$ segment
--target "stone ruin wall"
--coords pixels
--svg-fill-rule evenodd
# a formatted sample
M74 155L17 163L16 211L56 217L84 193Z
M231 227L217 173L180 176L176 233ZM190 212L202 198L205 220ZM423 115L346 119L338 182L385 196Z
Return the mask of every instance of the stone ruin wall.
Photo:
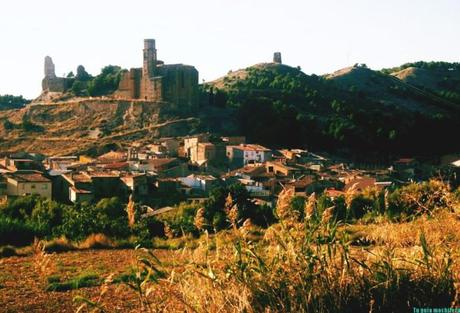
M130 70L123 73L120 81L118 89L115 93L115 96L119 98L130 99L136 99L141 97L141 89L142 73L142 69L138 68L139 69L134 68Z
M181 106L190 106L196 103L198 94L198 71L193 66L179 65L172 65L170 66L165 66L163 71L164 83L164 100L174 103Z
M114 93L115 97L123 99L135 99L146 100L154 102L163 101L171 102L174 105L191 105L196 102L198 91L198 72L194 67L180 64L170 65L166 65L161 61L157 59L157 52L155 46L155 41L152 39L146 39L144 43L143 58L144 56L143 68L132 69L128 72L124 73L119 85L118 90Z
M65 78L57 77L55 73L55 66L53 62L51 57L47 56L46 55L44 65L44 72L45 76L42 82L42 90L49 92L64 92L68 88L67 84L67 80Z

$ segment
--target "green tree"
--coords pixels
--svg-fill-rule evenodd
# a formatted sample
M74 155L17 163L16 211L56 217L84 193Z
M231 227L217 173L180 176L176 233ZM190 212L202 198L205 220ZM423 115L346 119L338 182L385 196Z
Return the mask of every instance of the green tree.
M83 83L85 82L79 80L75 80L72 85L71 90L72 94L76 96L87 96L88 94L88 92L86 88L86 83Z

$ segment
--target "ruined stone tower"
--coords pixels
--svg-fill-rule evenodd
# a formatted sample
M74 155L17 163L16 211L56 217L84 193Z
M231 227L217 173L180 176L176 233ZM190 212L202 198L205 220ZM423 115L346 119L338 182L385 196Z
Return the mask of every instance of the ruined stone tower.
M275 52L273 58L273 63L283 64L282 63L281 52Z
M44 67L44 71L45 77L56 77L55 72L55 66L53 62L51 57L47 56L45 58Z
M155 40L153 39L145 39L144 41L143 58L143 73L144 77L150 77L154 76L154 71L157 64L157 51L155 45Z
M46 56L44 62L44 72L45 76L42 81L42 90L45 92L65 92L67 85L65 78L57 77L55 73L55 66L53 62L51 57Z

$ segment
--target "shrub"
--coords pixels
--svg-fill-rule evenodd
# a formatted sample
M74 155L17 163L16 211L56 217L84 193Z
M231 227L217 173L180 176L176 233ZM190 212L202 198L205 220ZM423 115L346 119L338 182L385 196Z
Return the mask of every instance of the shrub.
M350 216L355 219L359 219L366 215L366 213L370 212L373 210L374 204L374 200L368 198L361 194L360 194L353 198L351 202L349 209L350 213Z
M113 93L118 87L119 82L121 78L121 75L123 71L120 67L110 65L105 67L101 70L101 74L95 77L88 82L87 88L89 95L94 96L98 96Z
M140 242L148 241L150 239L154 237L162 237L165 235L164 230L164 224L153 216L152 217L140 218L136 223L133 228L133 232L138 238Z
M393 192L389 197L388 202L389 202L388 209L390 216L397 216L402 214L408 216L415 216L425 213L430 215L439 209L454 210L458 203L454 196L450 191L448 185L440 181L432 180L427 182L417 183L412 183Z
M6 205L1 208L1 213L6 216L15 219L25 220L30 216L35 206L40 198L35 195L31 195L27 196L19 197L13 200L8 202Z
M205 204L204 217L206 221L207 229L210 231L218 231L225 228L228 228L229 224L224 218L228 211L234 206L237 210L237 216L236 221L238 225L241 225L245 220L250 219L256 224L262 226L272 222L275 218L272 210L267 209L266 207L260 208L250 200L249 194L245 187L240 184L234 184L228 187L220 187L211 191L209 199Z
M10 246L3 246L5 247L0 247L0 258L7 257L17 256L18 255L14 247Z
M174 236L181 236L184 234L198 235L198 230L194 224L194 219L197 211L199 207L198 205L190 205L185 203L181 203L175 210L160 215L158 218L160 221L168 225Z
M128 238L131 234L131 230L128 224L128 217L123 204L117 198L103 199L95 205L85 203L63 208L62 225L59 226L56 233L63 235L72 240L81 240L92 234L100 233L113 238Z
M30 244L33 240L35 235L33 228L29 225L22 221L16 219L12 219L8 217L0 216L0 245L7 245L22 246Z
M63 206L56 202L46 199L36 202L30 216L30 222L34 229L36 233L39 237L51 237L52 235L56 235L56 228L63 223L62 222Z

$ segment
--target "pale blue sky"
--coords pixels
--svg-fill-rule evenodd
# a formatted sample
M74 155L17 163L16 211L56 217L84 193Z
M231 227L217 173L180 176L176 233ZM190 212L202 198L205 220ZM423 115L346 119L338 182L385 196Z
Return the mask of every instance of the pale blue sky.
M281 51L284 63L302 68L306 73L324 74L358 62L377 69L399 65L408 61L431 60L460 61L460 0L302 0L204 0L188 1L170 0L166 1L146 0L82 0L76 1L54 0L3 0L0 5L0 94L22 94L31 99L39 95L43 73L43 59L47 54L53 58L58 75L74 71L80 63L92 74L97 74L104 65L113 64L127 68L141 66L143 38L156 38L159 58L167 63L182 63L194 65L200 73L200 80L212 80L234 70L257 63L271 60L274 51Z

